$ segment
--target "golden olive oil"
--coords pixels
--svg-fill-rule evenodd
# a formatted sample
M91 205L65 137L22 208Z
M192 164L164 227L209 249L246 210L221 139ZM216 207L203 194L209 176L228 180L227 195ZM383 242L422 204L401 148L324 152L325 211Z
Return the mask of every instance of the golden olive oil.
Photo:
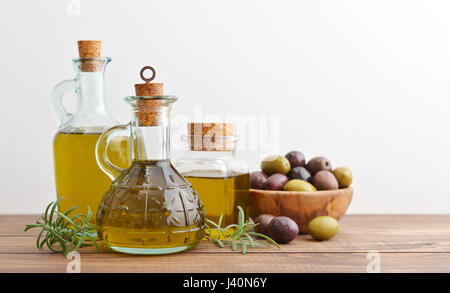
M223 214L222 227L226 227L228 225L238 223L238 212L237 207L238 205L242 207L244 211L246 220L249 218L249 173L234 176L228 177L208 177L186 176L185 177L192 185L199 195L204 206L207 218L217 223L221 215Z
M180 252L195 247L203 237L205 224L203 209L198 195L179 173L174 169L168 159L158 161L134 161L131 167L117 177L110 189L104 196L100 205L97 224L97 231L99 238L105 246L119 252L142 254L156 254Z
M199 240L199 235L203 235L202 231L198 227L194 225L190 227L182 227L169 230L162 227L158 228L144 229L139 228L133 229L124 227L104 226L102 228L103 233L101 237L105 246L119 252L134 253L134 249L150 249L154 251L158 249L167 249L180 247L180 243L190 248L195 247ZM143 215L140 214L135 217L137 219L141 218L143 221Z
M109 188L111 180L99 167L96 160L95 151L96 144L101 133L68 133L63 132L55 134L54 143L54 162L57 197L59 198L64 196L58 207L60 211L64 213L73 206L78 206L74 213L87 214L87 205L89 206L93 214L90 222L95 224L97 208L103 195ZM120 167L129 167L129 142L127 137L116 137L116 139L110 143L108 150L108 156L111 162Z

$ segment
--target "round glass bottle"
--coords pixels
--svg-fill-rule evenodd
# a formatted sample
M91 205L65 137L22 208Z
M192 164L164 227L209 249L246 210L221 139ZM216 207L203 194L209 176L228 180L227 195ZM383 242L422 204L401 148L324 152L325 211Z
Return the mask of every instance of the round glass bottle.
M146 80L143 76L143 71L148 68L155 72L152 67L144 67L141 73L141 77L148 82L144 84L135 84L136 95L125 98L126 102L130 104L132 111L132 118L129 124L116 126L108 130L99 138L96 149L97 160L100 167L113 181L108 191L104 194L97 213L97 235L104 245L115 251L133 254L164 254L180 252L195 247L204 236L205 218L203 206L198 195L189 183L172 165L169 158L170 135L169 114L173 103L178 99L173 96L163 96L163 83L149 83L155 77ZM130 167L126 169L120 168L110 161L107 150L110 142L118 135L122 135L128 132L133 161Z
M217 223L218 219L223 215L222 223L224 227L230 224L237 223L238 219L238 211L237 206L241 206L244 211L247 220L249 216L249 172L247 164L243 161L236 158L235 153L238 137L233 135L233 125L225 123L188 123L188 135L182 138L188 146L184 156L173 164L192 185L199 195L204 205L207 218Z

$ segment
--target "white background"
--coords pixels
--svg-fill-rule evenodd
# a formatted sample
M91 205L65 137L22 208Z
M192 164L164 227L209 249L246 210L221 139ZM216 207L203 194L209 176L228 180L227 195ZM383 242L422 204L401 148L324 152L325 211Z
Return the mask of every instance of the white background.
M308 156L326 155L335 166L342 165L351 167L354 173L355 196L350 209L350 213L450 213L449 131L450 121L450 3L446 1L379 0L375 1L285 1L238 0L216 1L207 0L151 1L117 1L81 0L81 15L68 15L66 9L71 0L36 1L5 1L0 3L0 73L1 89L0 114L1 140L0 163L0 213L40 213L46 204L55 198L52 153L52 141L57 125L50 103L50 91L57 82L73 77L71 58L77 55L76 40L81 39L102 39L103 55L114 57L106 73L107 108L122 123L128 119L128 108L122 101L122 97L133 94L133 84L138 82L138 71L144 65L153 65L158 71L158 80L165 83L166 93L177 95L180 99L174 106L173 117L194 117L195 109L200 109L204 116L238 114L248 117L278 118L279 131L270 133L281 154L296 148ZM259 149L239 153L256 170L260 155L268 151L259 143ZM258 130L264 133L265 126L261 123Z

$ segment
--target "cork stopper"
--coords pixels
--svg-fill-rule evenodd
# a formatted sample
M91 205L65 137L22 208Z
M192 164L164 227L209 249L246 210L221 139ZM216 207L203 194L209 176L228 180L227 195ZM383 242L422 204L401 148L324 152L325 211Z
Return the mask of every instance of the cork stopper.
M100 58L101 52L101 41L91 40L79 40L78 43L78 49L80 58ZM102 62L98 60L81 60L81 71L86 72L97 72L102 70L103 66Z
M234 132L234 128L233 124L229 123L188 123L187 126L190 150L197 151L229 151L233 150L234 146L234 141L230 140L230 137L232 137Z
M164 118L168 118L168 113L162 108L163 102L162 100L143 99L137 101L137 106L138 108L137 115L139 123L139 126L159 126L163 124ZM140 74L141 79L145 81L145 83L135 84L135 88L136 96L142 96L146 97L157 96L163 96L164 94L163 83L150 83L156 76L156 72L154 68L150 66L146 66L141 69ZM152 72L152 76L150 78L146 78L143 73L147 70L149 70Z

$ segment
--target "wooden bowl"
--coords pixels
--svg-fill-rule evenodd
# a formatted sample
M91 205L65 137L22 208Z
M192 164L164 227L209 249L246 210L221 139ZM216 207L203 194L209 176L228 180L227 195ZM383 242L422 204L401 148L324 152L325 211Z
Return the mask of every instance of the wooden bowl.
M261 214L271 214L277 216L286 216L292 219L298 224L300 233L307 233L309 221L318 216L330 216L338 220L345 214L351 202L353 194L353 187L343 189L322 191L310 192L284 191L275 191L254 189L250 189L250 216L254 219Z

